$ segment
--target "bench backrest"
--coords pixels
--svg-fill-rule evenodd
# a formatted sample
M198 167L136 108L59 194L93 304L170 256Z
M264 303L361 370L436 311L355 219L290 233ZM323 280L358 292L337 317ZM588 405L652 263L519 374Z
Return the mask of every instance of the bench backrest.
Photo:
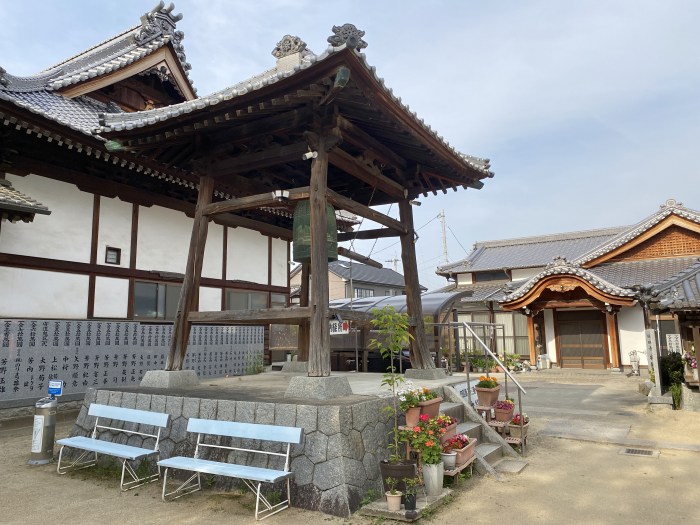
M246 423L214 420L190 418L187 429L189 432L230 437L261 440L295 444L301 443L303 428L260 424Z
M94 403L90 405L88 413L91 416L106 418L128 422L138 423L160 427L168 426L169 414L121 407L97 404Z

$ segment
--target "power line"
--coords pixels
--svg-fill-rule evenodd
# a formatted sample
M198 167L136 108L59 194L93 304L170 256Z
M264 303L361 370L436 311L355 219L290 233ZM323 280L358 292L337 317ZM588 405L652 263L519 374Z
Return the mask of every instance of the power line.
M455 234L451 228L452 227L447 226L447 227L450 231L457 242L461 248L462 248L466 255L470 254L469 253L462 245Z

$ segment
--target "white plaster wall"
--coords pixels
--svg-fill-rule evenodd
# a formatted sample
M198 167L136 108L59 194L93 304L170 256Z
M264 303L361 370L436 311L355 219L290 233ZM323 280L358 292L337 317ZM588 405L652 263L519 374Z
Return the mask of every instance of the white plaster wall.
M473 284L473 282L472 273L463 273L457 275L457 283L458 285L462 285Z
M129 283L128 279L109 278L97 276L95 284L94 316L102 318L119 319L127 317Z
M224 227L210 222L205 247L202 271L202 276L205 277L220 279L223 277L223 243ZM217 309L220 310L220 303Z
M267 284L268 278L268 237L249 229L237 227L239 228L228 228L227 258L227 279L243 280L261 284Z
M156 270L181 273L185 272L192 227L192 220L183 213L165 208L153 206L153 207L140 207L139 211L136 268L143 270Z
M543 269L540 267L535 268L515 269L511 270L511 275L512 281L519 281L527 279L539 273Z
M287 287L287 278L289 271L289 266L287 256L287 249L289 242L279 239L272 238L272 258L271 285Z
M109 246L121 249L121 260L120 267L128 268L130 259L132 215L133 205L114 198L113 199L100 197L99 225L97 259L97 264L105 264L106 247Z
M546 308L543 312L544 317L546 345L547 354L551 363L556 363L556 346L555 337L554 320L553 311Z
M644 331L644 320L642 308L639 305L631 308L624 308L617 314L620 349L622 364L630 366L629 352L636 350L640 360L640 365L647 366L646 351L646 341Z
M199 311L221 311L221 289L206 287L200 287L199 294Z
M0 317L13 318L36 318L83 319L87 316L88 276L4 267L0 267Z
M19 222L14 224L3 221L0 239L0 251L13 254L89 263L91 243L91 230L93 207L93 194L81 192L73 185L34 175L19 177L8 174L7 178L17 190L30 196L49 208L53 212L49 215L36 214L34 221L30 223Z

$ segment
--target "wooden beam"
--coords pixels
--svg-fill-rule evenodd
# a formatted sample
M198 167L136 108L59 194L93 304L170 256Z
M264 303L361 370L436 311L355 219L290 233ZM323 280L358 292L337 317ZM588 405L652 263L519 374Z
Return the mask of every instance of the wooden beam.
M368 257L349 250L342 247L338 247L338 254L342 256L346 257L350 259L379 269L384 268L382 264Z
M198 312L191 312L188 318L190 322L195 323L230 324L260 325L275 324L300 324L302 321L311 317L311 308L307 307L292 307L290 308L275 308L251 310L233 310Z
M611 312L605 311L607 333L609 337L610 344L609 348L610 352L610 359L612 367L618 369L620 368L620 359L619 342L617 326L617 316L615 312Z
M529 349L529 355L531 363L537 363L537 355L536 340L535 329L534 316L528 314L527 319L527 326Z
M333 205L341 209L349 211L383 225L396 231L403 235L407 232L406 226L400 222L359 203L348 198L344 197L332 190L327 189L326 194L328 201Z
M308 362L309 356L310 332L310 319L306 319L299 325L298 340L298 352L297 361ZM309 307L309 296L310 262L303 262L301 268L300 304L301 307Z
M292 240L293 236L292 230L237 215L231 214L222 214L214 217L212 222L229 227L241 227L251 229L262 234L286 240Z
M166 370L182 370L186 354L190 329L189 312L196 309L203 260L209 220L203 213L203 209L211 202L214 188L214 179L209 176L201 176L200 181L198 198L193 225L185 275L174 321L173 333L170 343L170 350L166 365Z
M231 173L239 173L268 167L295 161L303 161L302 156L309 151L307 142L301 142L299 143L284 145L276 145L261 151L247 153L217 162L212 165L211 172L213 177L222 177Z
M377 188L383 192L395 198L405 198L403 185L381 174L380 170L377 168L373 170L368 166L341 149L336 147L329 154L329 162L343 171L373 187Z
M400 233L394 230L386 228L379 229L375 229L363 230L355 232L342 232L338 233L338 241L341 242L351 241L356 239L360 240L384 238L391 237L395 237L400 235Z
M382 143L352 123L342 116L337 116L337 122L342 134L343 140L361 149L370 151L374 157L383 162L396 168L404 169L408 166L406 160L404 159Z
M244 197L229 200L210 204L204 208L203 213L207 216L240 211L268 206L280 202L274 197L272 192ZM298 200L305 200L309 198L310 192L309 186L287 190L289 193L287 200L293 201Z
M313 159L311 167L310 221L311 241L311 283L310 287L311 297L310 305L313 313L310 320L310 338L308 368L308 377L323 377L330 376L330 342L329 319L329 290L328 261L326 253L327 233L327 213L326 208L327 188L328 154L326 147L326 137L319 135L314 148L317 153L317 157Z
M405 199L398 202L401 222L406 226L407 232L401 236L402 260L405 282L407 311L410 321L409 332L412 337L410 348L410 356L412 367L419 369L428 369L435 368L435 364L432 360L429 350L426 345L421 298L421 292L418 277L417 263L415 250L414 227L412 211L412 207L409 200Z

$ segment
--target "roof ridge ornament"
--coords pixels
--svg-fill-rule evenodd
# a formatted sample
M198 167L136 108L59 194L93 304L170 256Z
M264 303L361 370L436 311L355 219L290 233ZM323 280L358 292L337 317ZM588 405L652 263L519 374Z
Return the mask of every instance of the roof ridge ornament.
M334 47L338 47L344 44L348 47L359 51L367 47L368 44L361 38L365 35L364 31L357 29L355 25L348 23L341 26L333 26L332 30L334 34L326 40Z
M565 267L572 268L579 268L580 264L570 261L568 261L566 257L561 256L557 256L545 267L545 271L546 270Z
M286 34L288 35L283 36L271 53L275 58L280 59L294 54L303 52L306 48L307 44L297 36Z
M6 77L7 72L4 68L0 67L0 85L5 86L7 86L9 82L8 81Z
M172 2L166 7L164 1L161 0L155 8L141 17L141 28L133 35L134 42L138 45L143 45L160 36L169 37L178 58L181 62L185 71L191 70L191 65L187 62L182 42L184 36L184 32L176 30L176 23L183 18L182 14L173 15L172 12L175 8Z
M672 199L667 199L664 204L660 206L661 209L674 208L682 207L684 205L680 202L676 201L677 200L670 198Z

